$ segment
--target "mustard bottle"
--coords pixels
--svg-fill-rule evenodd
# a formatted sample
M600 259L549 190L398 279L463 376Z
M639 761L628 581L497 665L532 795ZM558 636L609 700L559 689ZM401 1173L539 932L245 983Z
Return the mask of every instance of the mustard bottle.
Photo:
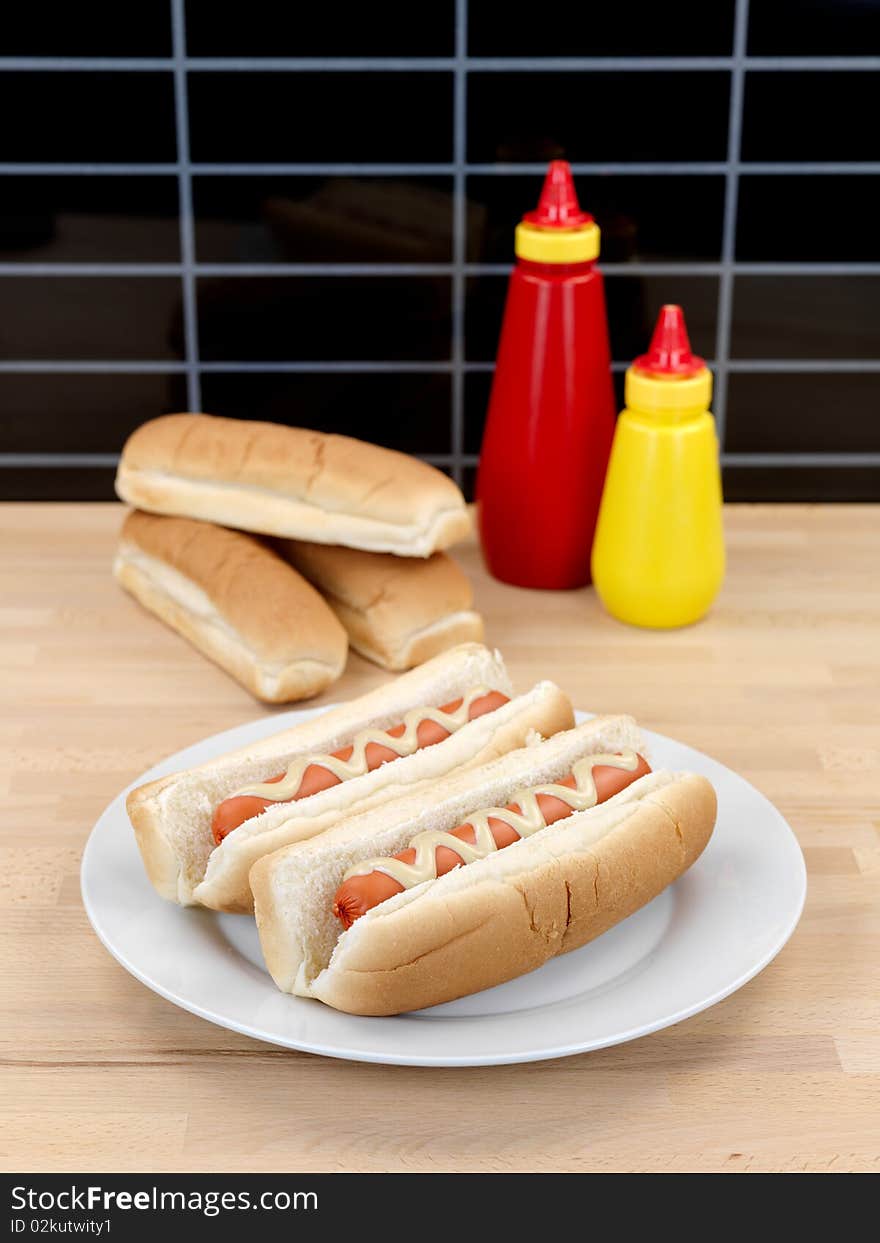
M703 360L691 353L683 312L680 306L666 305L661 310L648 353L637 358L625 375L625 408L618 418L599 514L592 555L592 575L598 595L608 612L621 621L644 627L671 628L694 623L708 611L722 584L725 569L719 451L714 419L709 410L713 379Z

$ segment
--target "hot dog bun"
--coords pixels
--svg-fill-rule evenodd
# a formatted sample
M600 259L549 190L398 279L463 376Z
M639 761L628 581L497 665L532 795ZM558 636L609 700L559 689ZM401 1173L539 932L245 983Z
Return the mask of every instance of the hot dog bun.
M300 541L282 540L276 544L281 555L322 592L347 632L351 646L372 661L394 671L409 669L459 642L483 639L483 620L472 610L473 596L470 582L457 563L440 551L427 558L409 558Z
M539 967L554 956L582 946L646 904L683 873L705 848L715 821L715 800L711 785L700 776L660 774L669 780L639 800L577 814L570 825L549 827L546 840L533 839L440 878L418 893L411 891L369 913L349 930L331 967L316 979L311 995L349 1013L378 1015L392 1014L430 1006L506 982Z
M130 792L126 805L150 879L163 896L185 905L200 904L220 910L248 912L253 908L247 871L262 854L324 831L344 816L383 803L405 789L432 781L459 766L475 765L523 745L534 730L546 736L569 727L573 718L570 702L554 684L544 682L489 714L471 721L444 741L294 803L280 803L245 822L216 846L210 829L215 806L244 785L264 781L299 756L331 752L348 744L359 730L372 726L384 728L398 723L411 708L443 704L480 684L511 695L509 679L500 656L477 644L465 644L349 703L322 713L297 726L193 769L148 783Z
M435 468L412 457L348 437L274 424L187 413L163 416L145 423L127 439L116 476L117 495L136 507L156 513L180 515L260 533L423 558L469 535L471 524L463 496L452 480Z
M344 629L318 592L284 560L257 540L245 534L186 518L161 517L136 511L126 517L113 569L117 579L136 599L239 681L256 697L270 703L283 703L316 695L341 675L347 655L347 639Z
M320 838L264 857L251 872L257 922L266 964L280 988L358 1015L388 1015L438 1004L509 980L593 939L652 899L694 862L710 838L715 818L715 792L703 777L657 771L643 777L600 806L571 816L496 853L399 894L364 914L344 933L332 913L332 896L347 867L365 858L395 852L424 829L450 829L480 807L505 804L518 788L558 779L583 754L641 745L630 718L602 718L465 773L454 774L428 792L416 791L376 812L361 813Z

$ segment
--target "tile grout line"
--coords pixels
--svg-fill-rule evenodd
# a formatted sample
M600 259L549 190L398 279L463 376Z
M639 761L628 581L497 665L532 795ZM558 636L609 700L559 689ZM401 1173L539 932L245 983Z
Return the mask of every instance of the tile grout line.
M725 174L732 169L749 176L860 176L876 176L880 171L880 161L693 161L658 161L570 162L575 175L657 176L708 176ZM188 167L191 176L335 176L452 176L456 170L453 162L227 162L222 164L190 161ZM180 165L177 161L129 163L78 162L0 162L0 176L111 176L115 175L175 176L180 174ZM484 176L539 176L546 171L546 163L464 163L465 174Z
M730 93L728 136L728 168L725 178L725 191L721 261L718 292L715 356L715 388L713 405L720 447L723 452L725 440L732 316L737 227L739 172L744 98L744 67L748 30L749 0L736 0L734 20L734 37Z
M187 403L191 411L201 411L197 306L196 302L194 221L190 162L185 13L184 0L170 0L174 62L174 90L177 149L179 205L180 216L179 229L181 256L181 280L187 389Z
M737 56L649 56L484 57L459 55L451 57L253 57L181 56L180 63L186 72L455 72L459 66L470 72L506 73L577 72L632 72L729 71L735 68ZM0 56L0 72L158 72L175 70L179 58L174 54L170 57L63 57ZM751 56L744 53L741 59L745 70L764 72L833 72L852 71L875 72L880 70L880 56Z
M721 466L762 467L808 467L812 466L827 467L873 467L880 466L880 452L875 451L855 452L838 451L818 452L769 452L726 452L721 455Z
M330 360L246 360L202 361L199 366L203 373L232 373L281 374L285 373L328 374L348 373L355 374L451 374L454 366L452 360ZM186 374L188 364L180 360L132 359L128 360L54 359L0 360L0 374ZM880 374L880 359L768 359L729 359L726 369L732 373ZM466 373L488 373L494 371L494 361L463 361L460 368ZM626 360L612 361L612 371L623 372L630 364ZM714 367L714 359L707 358L708 366Z
M880 466L880 451L853 452L757 452L726 452L721 456L722 466L764 467L769 466L792 467L818 466L829 467L867 467ZM69 453L48 451L24 452L0 452L0 469L40 467L76 468L89 467L114 467L118 464L119 452ZM415 454L411 455L436 465L453 466L457 463L466 467L477 465L479 454L463 453L457 457L452 454Z
M649 276L666 275L687 277L716 276L729 267L735 274L761 276L880 275L880 261L734 261L727 264L719 261L643 261L602 263L602 271L609 276ZM190 266L195 276L284 276L353 277L358 276L411 277L453 275L456 270L455 262L420 263L396 262L236 262L200 263L195 261ZM2 261L0 265L0 276L32 277L49 276L178 276L184 272L184 264L158 261L152 262ZM463 275L509 275L513 267L512 263L463 263Z
M455 0L455 66L453 82L452 147L453 161L453 253L451 337L452 375L451 380L450 433L453 478L460 487L463 482L462 454L464 447L464 384L466 300L465 269L467 237L465 164L467 152L467 72L465 66L467 47L468 0Z

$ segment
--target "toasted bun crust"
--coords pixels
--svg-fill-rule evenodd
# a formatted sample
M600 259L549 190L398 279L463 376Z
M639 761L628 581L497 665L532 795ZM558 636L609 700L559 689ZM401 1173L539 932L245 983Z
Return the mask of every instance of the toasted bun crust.
M431 1006L500 984L533 970L555 956L584 945L642 907L682 874L702 852L714 827L716 805L713 787L702 777L684 774L667 787L605 814L608 830L590 844L580 845L577 837L596 833L603 808L571 817L531 839L383 904L392 909L371 920L380 907L358 921L341 940L329 968L316 979L310 994L338 1009L359 1015L389 1015Z
M201 519L260 533L422 557L468 536L472 525L460 489L439 470L410 456L351 438L273 424L194 414L175 414L150 420L135 431L124 446L116 480L117 495L140 509Z
M131 791L126 805L149 877L162 896L185 905L204 902L222 909L248 910L252 907L246 869L263 847L255 838L276 831L285 821L294 820L287 843L300 833L319 832L365 800L383 801L399 788L441 773L493 747L497 755L521 745L531 725L547 733L569 726L573 713L568 699L550 684L470 724L444 743L387 765L296 804L280 804L240 826L216 849L210 828L216 805L243 785L260 782L282 770L297 756L331 752L349 743L358 730L371 726L382 728L397 724L412 707L444 704L480 683L512 696L512 687L500 656L479 644L465 644L350 702L317 715L289 729L191 769L154 780ZM203 887L210 860L211 879Z
M144 605L264 701L276 703L302 699L317 694L342 674L347 653L347 635L316 589L273 552L248 535L189 519L156 516L135 511L129 514L123 526L114 572L119 582Z
M394 671L407 669L458 643L483 638L483 619L472 610L473 596L470 582L457 563L440 551L425 560L286 539L278 542L278 552L323 593L348 633L351 646L374 662Z

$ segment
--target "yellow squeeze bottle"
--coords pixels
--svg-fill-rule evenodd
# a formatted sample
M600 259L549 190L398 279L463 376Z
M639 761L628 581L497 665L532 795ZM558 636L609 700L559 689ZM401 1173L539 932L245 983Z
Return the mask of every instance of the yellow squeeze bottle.
M666 305L661 310L648 354L638 357L626 373L625 408L618 418L599 514L592 554L592 577L599 596L607 611L621 621L644 627L671 628L694 623L706 613L721 587L725 568L719 452L714 420L710 412L712 377L703 360L691 353L683 312L680 306Z

